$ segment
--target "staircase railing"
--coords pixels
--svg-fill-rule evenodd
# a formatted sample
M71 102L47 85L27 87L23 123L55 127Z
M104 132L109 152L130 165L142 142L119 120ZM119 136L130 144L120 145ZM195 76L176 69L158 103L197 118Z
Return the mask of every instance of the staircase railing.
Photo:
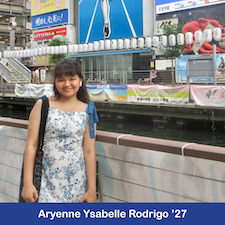
M24 65L19 61L17 59L13 58L9 58L8 61L9 64L17 71L23 76L30 82L31 80L31 70L30 70Z
M10 82L12 81L12 71L6 66L0 62L0 77L1 75L3 79L4 78L5 81Z

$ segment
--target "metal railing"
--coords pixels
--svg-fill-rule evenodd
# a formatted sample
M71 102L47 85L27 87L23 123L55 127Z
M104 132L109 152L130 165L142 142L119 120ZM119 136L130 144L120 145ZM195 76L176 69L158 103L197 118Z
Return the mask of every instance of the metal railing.
M214 74L214 70L173 70L169 69L167 70L159 70L157 74L159 76L155 79L153 79L153 84L170 85L192 84L210 84L208 85L215 84L225 84L225 72L216 70L216 81L215 78L212 74ZM134 84L149 85L148 79L150 75L150 70L134 70L130 71L107 71L105 76L103 71L96 71L91 73L89 72L83 72L83 76L86 83L89 84ZM2 67L3 78L8 75L9 79L5 81L9 80L8 84L12 83L11 78L10 70L2 64L0 62L0 67ZM27 82L31 82L27 78ZM106 76L106 81L105 79Z
M12 78L12 71L6 66L0 62L0 69L1 73L0 71L0 76L7 82L11 82Z
M197 70L176 70L169 69L165 70L158 70L157 74L157 78L153 79L153 84L173 85L188 84L192 83L192 84L196 83L200 84L220 84L225 83L225 72L220 71L211 69L207 69L205 70L201 69ZM87 72L89 71L83 72L84 79L88 83L95 83L130 84L150 84L146 81L150 76L150 70L134 70L130 71L107 71L105 76L104 71ZM215 71L216 73L216 78L215 75ZM106 81L105 79L106 76Z
M28 68L15 58L9 58L8 61L9 64L24 77L28 82L31 81L31 70L28 69Z
M186 84L195 83L203 83L207 84L209 83L214 84L221 83L225 83L225 74L223 75L224 74L220 71L212 69L204 69L206 70L201 69L197 69L195 70L177 70L175 71L176 73L175 79L176 83L188 83ZM215 73L213 72L216 72L216 76L215 78ZM224 75L224 79L223 77Z
M133 83L132 75L132 71L107 71L106 75L105 77L104 71L97 71L95 72L83 72L83 75L87 83L107 83L124 84ZM106 81L105 79L106 76Z

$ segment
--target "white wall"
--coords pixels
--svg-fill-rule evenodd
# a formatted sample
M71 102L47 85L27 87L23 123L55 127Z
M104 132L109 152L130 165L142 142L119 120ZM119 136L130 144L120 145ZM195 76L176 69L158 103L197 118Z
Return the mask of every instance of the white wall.
M98 180L100 188L101 198L102 202L225 202L225 164L221 162L173 154L150 150L129 147L112 144L97 142L96 146L98 166Z

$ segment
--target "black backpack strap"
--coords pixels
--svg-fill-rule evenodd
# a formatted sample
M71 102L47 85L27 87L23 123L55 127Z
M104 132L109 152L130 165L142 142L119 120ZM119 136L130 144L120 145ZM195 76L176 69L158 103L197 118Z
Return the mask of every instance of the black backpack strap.
M41 181L42 169L42 163L43 153L42 148L44 140L45 129L49 106L49 102L47 97L42 97L42 104L41 117L39 135L38 148L36 153L34 169L33 180L35 186L39 194ZM23 165L22 168L20 185L19 198L19 202L24 202L24 200L21 195L22 190L23 186Z
M44 139L44 135L45 131L46 123L48 112L49 106L49 102L47 97L42 97L44 98L41 98L43 102L42 102L41 119L40 125L39 134L38 149L42 148Z

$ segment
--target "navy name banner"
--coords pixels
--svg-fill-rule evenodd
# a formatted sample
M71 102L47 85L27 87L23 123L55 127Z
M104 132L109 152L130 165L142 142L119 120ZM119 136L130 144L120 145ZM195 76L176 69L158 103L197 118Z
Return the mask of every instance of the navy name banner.
M0 208L1 224L41 224L98 224L123 224L127 222L130 224L142 223L141 224L207 224L223 224L224 220L223 216L224 212L225 203L92 203L94 204L86 203L79 204L79 203L56 204L34 203L0 203Z

